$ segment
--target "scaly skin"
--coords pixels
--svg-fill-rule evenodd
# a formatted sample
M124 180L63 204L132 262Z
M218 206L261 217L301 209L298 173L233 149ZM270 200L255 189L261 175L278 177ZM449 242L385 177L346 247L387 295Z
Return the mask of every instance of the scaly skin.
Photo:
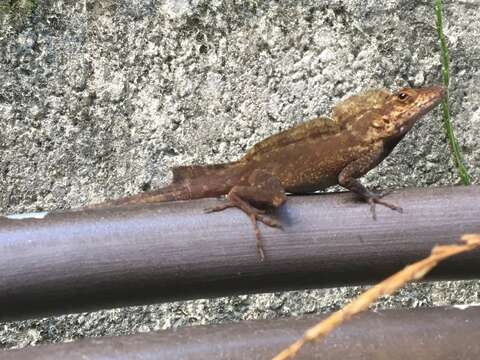
M264 215L261 207L280 207L287 199L284 193L309 193L338 184L361 196L370 204L372 213L375 219L375 204L380 204L401 212L401 207L382 201L382 196L366 189L358 179L380 163L406 134L418 119L439 104L445 93L444 87L437 85L425 88L404 88L394 94L384 90L370 90L342 101L335 107L331 118L322 117L301 124L270 137L257 144L240 160L232 163L215 165L178 167L173 169L174 178L172 184L165 188L91 206L102 207L144 203L152 203L227 195L228 202L208 211L217 211L236 206L249 216L254 226L257 239L257 250L262 261L264 257L257 221L273 226L280 226L277 221Z

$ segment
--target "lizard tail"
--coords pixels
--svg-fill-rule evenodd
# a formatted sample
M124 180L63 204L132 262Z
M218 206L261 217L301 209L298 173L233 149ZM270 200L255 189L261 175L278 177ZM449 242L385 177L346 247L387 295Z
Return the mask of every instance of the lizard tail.
M183 186L172 184L160 189L153 191L146 192L138 194L104 202L87 206L87 208L102 208L120 206L135 204L157 203L164 202L179 200L188 200L188 189Z
M242 168L238 163L200 166L188 166L178 167L173 169L173 180L172 184L157 190L142 193L122 198L88 206L89 209L96 208L102 208L138 204L157 203L181 200L188 200L209 197L214 197L227 194L230 189L236 182L236 176L241 172Z

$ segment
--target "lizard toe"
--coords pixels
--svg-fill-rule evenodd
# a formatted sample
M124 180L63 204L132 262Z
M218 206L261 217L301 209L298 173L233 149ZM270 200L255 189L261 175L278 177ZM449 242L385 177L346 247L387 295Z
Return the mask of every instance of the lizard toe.
M381 196L375 196L368 198L368 202L370 205L370 209L374 220L376 220L376 204L382 205L391 209L392 210L400 212L398 213L403 213L403 209L401 207L391 203L382 200L381 198L387 194L385 194Z
M282 228L282 227L281 223L277 220L267 216L259 214L257 214L256 217L257 220L263 223L268 226L278 228Z
M226 202L226 203L215 206L209 208L203 209L204 213L209 213L221 211L232 207L237 207L237 205L231 202Z

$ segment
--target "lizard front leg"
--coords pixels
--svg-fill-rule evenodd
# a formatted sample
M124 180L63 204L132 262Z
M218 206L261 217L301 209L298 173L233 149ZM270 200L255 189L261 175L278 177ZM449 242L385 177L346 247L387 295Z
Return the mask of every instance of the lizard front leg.
M262 262L265 257L261 240L261 236L257 221L263 222L265 224L272 227L281 227L280 223L276 220L264 215L264 211L257 207L265 208L263 207L277 208L281 206L287 199L283 189L278 179L274 177L269 173L257 168L249 177L248 181L249 185L238 185L233 187L227 195L228 202L207 210L209 212L220 211L232 207L237 207L247 214L251 220L255 231L257 248L257 252Z
M380 194L372 192L365 188L358 179L383 160L385 156L385 151L382 144L380 143L374 146L371 151L349 164L342 170L338 176L338 183L342 186L364 198L370 205L373 218L376 219L375 205L380 204L398 212L402 212L402 208L396 205L383 201L382 198L385 194Z

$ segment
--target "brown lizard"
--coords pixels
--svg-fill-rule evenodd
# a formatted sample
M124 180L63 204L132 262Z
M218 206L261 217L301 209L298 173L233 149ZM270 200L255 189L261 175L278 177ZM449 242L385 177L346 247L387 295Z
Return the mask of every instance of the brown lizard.
M384 90L369 90L359 95L352 96L341 102L335 107L331 118L325 117L316 118L274 135L258 143L238 161L223 164L182 166L173 168L173 180L171 184L158 190L147 192L91 206L101 207L143 203L155 203L179 200L185 200L226 195L229 201L207 211L218 211L233 207L239 208L249 216L254 226L257 242L257 250L262 261L264 257L257 220L271 227L280 227L279 222L265 215L262 209L266 207L277 208L287 201L286 193L298 194L310 193L338 184L359 195L370 204L372 213L375 219L375 204L380 204L401 212L401 208L382 200L382 195L370 191L364 187L358 179L381 162L412 127L417 120L440 102L446 92L442 86L437 85L424 88L404 88L394 93Z

